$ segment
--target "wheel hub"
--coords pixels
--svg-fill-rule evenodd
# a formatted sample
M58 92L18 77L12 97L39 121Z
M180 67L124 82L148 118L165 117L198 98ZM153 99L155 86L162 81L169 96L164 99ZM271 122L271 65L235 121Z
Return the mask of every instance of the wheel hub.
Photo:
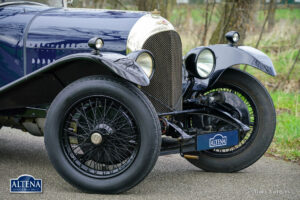
M98 145L101 144L103 139L101 134L97 132L93 133L91 135L91 141L94 145Z
M109 125L102 123L104 124L99 124L96 126L96 130L99 130L97 131L102 133L102 135L110 135L114 133L113 127L112 129Z

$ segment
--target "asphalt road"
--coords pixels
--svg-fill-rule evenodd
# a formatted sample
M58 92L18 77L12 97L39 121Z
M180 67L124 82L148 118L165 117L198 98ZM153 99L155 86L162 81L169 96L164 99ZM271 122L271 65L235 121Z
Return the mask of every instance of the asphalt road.
M3 127L0 131L0 200L11 199L49 199L53 200L60 199L120 199L204 199L278 199L300 199L300 165L268 157L264 157L250 167L240 172L227 174L223 173L212 173L204 172L194 167L178 155L165 156L160 157L154 169L146 179L136 187L125 193L120 195L108 195L86 194L72 187L59 176L49 162L47 156L44 146L43 138L35 137L23 132ZM9 182L11 178L16 178L22 174L29 174L35 177L43 179L43 194L11 194L9 191Z

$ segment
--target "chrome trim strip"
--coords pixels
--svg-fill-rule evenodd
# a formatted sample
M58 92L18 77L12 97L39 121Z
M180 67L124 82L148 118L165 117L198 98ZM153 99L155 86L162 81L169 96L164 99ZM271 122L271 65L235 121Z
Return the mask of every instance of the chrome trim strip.
M134 51L141 50L144 44L147 40L150 37L155 34L166 31L175 30L173 26L169 21L162 17L158 15L151 14L149 13L140 18L134 25L131 30L128 36L126 53L128 54L129 53Z

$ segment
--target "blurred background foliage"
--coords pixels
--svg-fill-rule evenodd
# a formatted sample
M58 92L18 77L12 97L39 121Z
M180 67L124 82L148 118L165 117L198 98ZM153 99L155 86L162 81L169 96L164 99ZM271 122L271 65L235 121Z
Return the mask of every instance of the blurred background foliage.
M251 67L240 66L236 66L252 74L260 80L268 89L273 99L277 113L277 127L275 137L271 146L266 154L292 161L300 162L300 60L299 56L300 42L300 0L92 0L75 0L72 7L101 8L110 9L133 10L152 11L155 9L159 10L161 15L169 20L174 25L181 36L183 47L183 55L193 48L197 46L221 43L226 43L224 35L228 30L237 30L241 35L241 39L238 45L246 45L255 47L266 53L272 60L278 74L275 78L268 75Z

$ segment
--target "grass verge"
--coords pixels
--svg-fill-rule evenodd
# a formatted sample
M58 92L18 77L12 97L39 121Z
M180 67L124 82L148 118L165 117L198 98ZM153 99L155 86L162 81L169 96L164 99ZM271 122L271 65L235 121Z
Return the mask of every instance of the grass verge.
M286 160L300 163L300 94L295 93L273 92L271 95L275 105L277 114L277 125L275 135L272 143L270 147L267 152L267 155L278 157Z

